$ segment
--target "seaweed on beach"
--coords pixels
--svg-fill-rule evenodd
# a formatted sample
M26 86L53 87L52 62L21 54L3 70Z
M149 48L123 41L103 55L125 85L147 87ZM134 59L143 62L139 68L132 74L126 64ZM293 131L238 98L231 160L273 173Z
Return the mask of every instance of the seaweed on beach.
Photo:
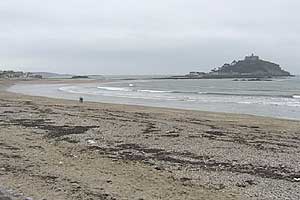
M121 144L113 147L105 147L93 146L87 147L91 150L96 150L100 153L104 155L109 155L115 157L119 159L137 161L141 161L147 164L153 165L155 163L149 161L151 160L157 162L163 162L168 165L178 165L187 167L193 169L200 169L208 171L226 171L234 173L249 174L257 177L274 179L281 180L285 180L291 182L296 182L295 180L300 177L300 172L292 171L291 169L284 167L276 167L260 165L248 164L243 164L235 163L231 161L226 162L222 162L214 159L208 156L199 156L188 152L184 153L180 152L170 152L163 149L143 147L137 144Z
M75 134L83 134L90 129L94 128L98 128L98 126L78 126L80 125L74 126L70 126L66 125L62 126L56 125L52 125L52 121L45 119L13 119L15 120L11 120L11 123L25 127L32 128L36 128L44 130L48 131L47 132L47 136L50 138L56 138L68 135Z

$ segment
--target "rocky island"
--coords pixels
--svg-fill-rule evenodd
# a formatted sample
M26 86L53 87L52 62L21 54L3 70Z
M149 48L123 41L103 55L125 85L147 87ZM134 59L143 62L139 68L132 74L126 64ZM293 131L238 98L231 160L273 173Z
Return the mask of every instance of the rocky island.
M263 60L253 54L250 56L245 56L244 60L234 61L230 64L225 64L221 67L213 69L210 73L198 72L191 72L184 76L174 76L171 78L188 79L211 78L262 78L283 77L287 77L292 76L290 73L282 69L278 64Z

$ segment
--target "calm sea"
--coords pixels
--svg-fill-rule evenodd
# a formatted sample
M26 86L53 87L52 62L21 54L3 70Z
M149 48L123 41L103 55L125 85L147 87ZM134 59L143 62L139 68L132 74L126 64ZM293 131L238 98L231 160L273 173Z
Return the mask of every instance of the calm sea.
M71 85L67 84L29 85L16 85L8 89L11 91L33 95L72 99L78 99L81 95L86 100L92 101L114 103L138 105L198 110L220 112L248 114L300 120L300 77L283 79L275 79L272 81L233 81L232 79L212 80L118 80L116 79L112 82L107 83L77 84Z

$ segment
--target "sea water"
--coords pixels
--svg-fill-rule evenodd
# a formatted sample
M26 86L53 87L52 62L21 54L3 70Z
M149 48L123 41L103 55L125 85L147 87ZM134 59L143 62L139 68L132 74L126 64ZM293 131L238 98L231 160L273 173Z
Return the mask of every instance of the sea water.
M269 81L235 81L231 79L219 79L209 80L205 79L193 80L116 80L104 83L74 84L47 84L31 85L33 84L15 85L8 90L33 95L35 95L78 100L81 95L85 100L101 102L162 107L221 112L247 114L300 120L300 77L292 77L294 78L276 79Z

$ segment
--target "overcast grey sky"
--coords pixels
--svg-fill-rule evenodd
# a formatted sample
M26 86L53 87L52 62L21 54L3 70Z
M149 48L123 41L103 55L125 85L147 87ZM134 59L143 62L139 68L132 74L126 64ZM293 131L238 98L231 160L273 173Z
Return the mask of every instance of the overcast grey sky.
M253 0L249 1L235 0L67 0L1 0L0 5L0 66L27 71L46 71L66 73L109 74L179 74L191 71L208 71L213 68L236 59L241 59L252 52L259 55L264 59L278 63L284 68L294 73L300 74L300 0Z

